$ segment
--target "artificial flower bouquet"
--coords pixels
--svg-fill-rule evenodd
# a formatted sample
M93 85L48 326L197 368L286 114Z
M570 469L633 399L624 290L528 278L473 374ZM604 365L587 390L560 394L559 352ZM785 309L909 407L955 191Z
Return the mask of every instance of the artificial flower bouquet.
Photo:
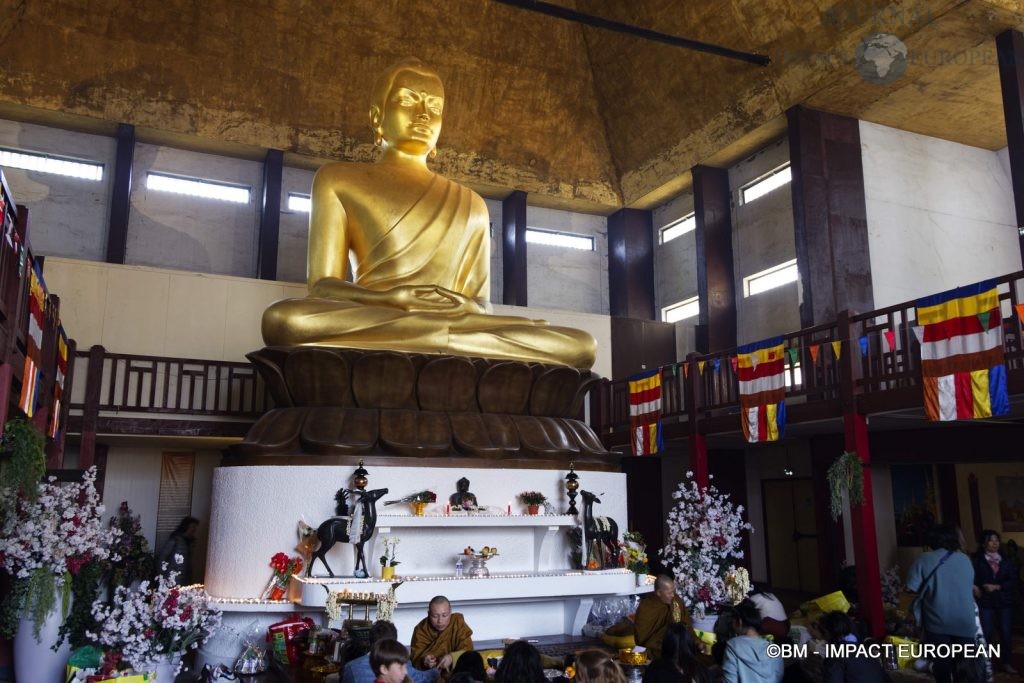
M58 483L54 476L38 484L35 489L20 488L16 493L5 491L5 495L13 495L0 526L0 567L12 577L12 588L6 597L3 612L3 631L12 636L21 617L32 618L36 639L40 637L41 626L52 609L59 607L65 617L68 612L74 578L86 569L90 570L88 606L98 590L98 580L108 559L117 562L120 558L111 548L121 536L121 529L106 526L103 522L104 508L95 487L97 472L95 466L85 471L81 482ZM82 598L76 585L76 600Z
M134 582L150 578L153 574L153 554L141 529L141 517L132 513L126 500L120 504L116 514L109 519L110 528L119 530L120 532L111 550L119 559L111 563L110 585L114 587L123 585L128 586Z
M403 503L432 503L436 502L437 497L434 491L427 489L409 495L399 500L387 501L384 504L385 506Z
M538 491L523 491L517 495L518 500L525 505L543 505L547 500L546 496L542 493Z
M88 634L91 639L107 649L120 655L122 664L141 671L152 671L156 664L198 647L207 641L220 625L221 612L210 605L207 593L200 587L182 587L175 584L177 572L169 572L167 576L159 575L153 582L143 581L136 592L122 586L117 587L109 603L99 600L93 603L92 612L98 624L97 631Z
M734 561L743 558L741 546L742 534L752 532L752 526L743 520L743 507L734 505L727 494L721 493L712 484L705 488L699 487L691 472L686 472L686 479L672 495L678 501L668 515L668 533L666 546L660 550L666 566L673 571L681 598L695 617L701 618L730 603L736 595L729 595L726 590L726 578L737 571ZM734 581L733 593L742 589L742 582Z
M384 549L383 554L380 556L379 561L382 567L394 567L401 563L396 558L396 548L400 541L400 539L394 536L383 536L381 539Z
M270 565L273 570L272 576L261 597L266 600L284 600L291 576L301 572L304 565L302 558L297 556L290 557L284 553L279 552L271 557Z
M636 574L647 575L650 570L648 562L648 557L646 553L646 545L642 535L636 531L631 531L624 534L622 539L621 546L625 551L622 556L625 559L625 567Z

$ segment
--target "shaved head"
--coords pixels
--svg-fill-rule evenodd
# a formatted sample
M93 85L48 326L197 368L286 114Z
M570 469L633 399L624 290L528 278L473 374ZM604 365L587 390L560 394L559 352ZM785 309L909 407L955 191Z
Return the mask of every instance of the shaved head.
M438 595L431 599L428 605L428 609L435 606L439 607L443 605L444 606L450 606L450 602L448 598L442 595Z
M655 590L664 589L670 587L674 589L675 583L673 579L667 575L661 574L656 577L655 586Z
M668 576L664 575L658 575L655 582L654 589L654 597L665 604L671 604L676 595L676 585L674 580Z

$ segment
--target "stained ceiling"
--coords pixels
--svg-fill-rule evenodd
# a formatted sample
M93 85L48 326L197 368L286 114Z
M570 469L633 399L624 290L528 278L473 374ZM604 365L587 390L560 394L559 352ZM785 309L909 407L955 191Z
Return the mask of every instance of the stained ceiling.
M798 104L989 149L1006 145L994 37L1007 28L1024 27L1024 3L999 0L913 2L760 0L717 0L713 4L670 0L555 0L560 5L634 25L769 56L773 63L761 67L567 22L486 0L344 0L327 4L313 0L144 0L20 0L0 14L0 115L109 132L119 121L136 125L141 139L257 157L268 147L285 150L288 162L313 167L327 159L371 160L374 156L366 116L370 87L381 69L403 57L416 56L435 66L445 80L447 101L437 168L497 198L515 188L529 192L533 203L605 214L623 206L650 208L686 187L694 164L727 165L784 132L784 111ZM907 71L889 85L878 85L861 78L852 62L859 42L873 32L896 35L910 50Z

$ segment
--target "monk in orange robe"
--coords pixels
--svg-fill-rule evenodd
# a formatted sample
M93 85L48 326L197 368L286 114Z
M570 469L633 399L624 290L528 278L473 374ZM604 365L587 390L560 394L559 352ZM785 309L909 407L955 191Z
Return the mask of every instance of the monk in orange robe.
M655 589L653 593L641 601L635 617L635 643L649 650L651 659L655 659L661 655L662 642L669 625L681 622L692 628L692 621L687 609L676 593L674 581L669 576L659 575L655 583Z
M443 596L435 596L428 605L428 616L418 623L413 632L410 649L412 664L421 669L437 668L443 671L451 670L454 653L473 649L472 631L465 621L462 614L452 612L449 600Z

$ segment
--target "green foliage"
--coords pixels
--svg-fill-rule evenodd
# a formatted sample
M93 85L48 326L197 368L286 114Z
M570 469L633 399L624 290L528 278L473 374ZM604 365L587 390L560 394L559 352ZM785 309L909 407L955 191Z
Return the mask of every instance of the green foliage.
M70 612L65 605L66 618L60 629L56 648L67 638L73 650L92 643L86 635L87 630L98 631L97 623L92 614L92 606L100 592L101 583L106 569L106 562L94 561L85 564L71 580L70 592L72 597Z
M842 513L842 495L844 490L848 492L850 506L864 505L864 497L863 465L856 452L847 451L840 455L837 459L829 468L827 473L830 495L830 510L833 520L837 520Z
M13 501L15 495L20 491L27 500L34 501L38 494L38 483L45 474L44 438L39 431L22 417L17 417L7 421L0 444L0 448L7 457L6 461L0 461L0 488L4 489Z
M6 638L13 638L17 631L20 618L32 619L34 636L39 640L42 625L51 611L56 607L56 578L48 569L41 568L33 571L28 577L15 579L9 592L0 608L0 626ZM67 615L70 600L71 576L66 574L61 593L61 615Z

